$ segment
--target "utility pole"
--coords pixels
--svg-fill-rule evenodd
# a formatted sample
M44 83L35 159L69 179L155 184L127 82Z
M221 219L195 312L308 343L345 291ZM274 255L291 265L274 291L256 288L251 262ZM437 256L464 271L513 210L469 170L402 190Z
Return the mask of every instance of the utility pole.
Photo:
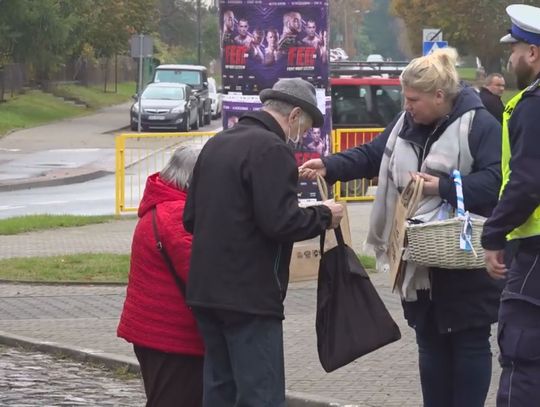
M201 49L202 45L201 30L201 0L197 0L197 56L198 64L201 65Z

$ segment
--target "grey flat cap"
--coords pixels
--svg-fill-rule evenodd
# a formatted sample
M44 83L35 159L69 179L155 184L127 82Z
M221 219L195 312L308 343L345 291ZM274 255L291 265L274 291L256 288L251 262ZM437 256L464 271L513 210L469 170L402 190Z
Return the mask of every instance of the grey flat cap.
M305 80L297 78L282 79L275 83L272 89L263 89L260 94L260 99L263 103L268 99L279 100L288 103L305 111L313 119L313 127L321 127L324 123L324 116L317 106L317 102L315 88L312 84Z

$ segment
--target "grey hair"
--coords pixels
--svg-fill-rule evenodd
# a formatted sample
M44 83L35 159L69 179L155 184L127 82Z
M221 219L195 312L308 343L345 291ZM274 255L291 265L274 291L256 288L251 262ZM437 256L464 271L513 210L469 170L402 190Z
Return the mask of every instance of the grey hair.
M189 182L197 159L200 152L200 148L188 146L183 146L176 149L167 163L160 173L160 177L165 181L174 185L181 190L187 189L189 186Z
M263 104L264 108L280 115L284 117L288 117L291 112L295 107L295 106L289 103L280 100L272 99L267 99ZM302 108L302 120L311 120L311 118Z

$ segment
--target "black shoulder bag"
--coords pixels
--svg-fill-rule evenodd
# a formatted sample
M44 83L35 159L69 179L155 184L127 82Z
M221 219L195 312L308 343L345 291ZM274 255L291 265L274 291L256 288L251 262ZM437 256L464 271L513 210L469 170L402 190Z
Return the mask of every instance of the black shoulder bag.
M186 289L184 281L180 277L177 273L171 260L164 246L161 241L158 230L156 210L156 206L152 210L152 217L153 229L156 242L156 246L158 250L161 254L169 270L173 276L177 285L181 292L184 298L186 298Z
M325 232L321 236L321 258L318 278L316 323L317 343L320 362L325 371L330 372L351 362L359 357L401 338L400 330L383 303L364 268L353 250L344 243L341 226L334 230L338 246L324 252Z

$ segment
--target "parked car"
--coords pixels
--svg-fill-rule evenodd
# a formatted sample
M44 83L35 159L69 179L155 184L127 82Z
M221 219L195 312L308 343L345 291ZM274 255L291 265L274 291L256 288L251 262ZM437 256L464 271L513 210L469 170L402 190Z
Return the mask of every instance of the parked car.
M216 81L211 76L208 80L209 97L211 98L212 104L211 102L212 117L217 118L221 116L222 112L222 101L223 95L217 87Z
M385 61L382 55L378 54L369 54L366 60L368 62L383 62Z
M157 67L154 73L153 82L158 83L162 82L179 83L189 84L193 89L198 101L199 127L209 123L210 125L212 112L211 109L211 100L209 95L207 70L205 66L195 65L164 64Z
M150 83L143 92L140 97L141 111L141 122L142 128L146 130L151 128L160 129L171 129L183 131L187 131L199 128L198 105L198 101L191 86L185 84L160 82L161 83ZM138 127L139 102L137 99L130 109L130 128L135 131Z

